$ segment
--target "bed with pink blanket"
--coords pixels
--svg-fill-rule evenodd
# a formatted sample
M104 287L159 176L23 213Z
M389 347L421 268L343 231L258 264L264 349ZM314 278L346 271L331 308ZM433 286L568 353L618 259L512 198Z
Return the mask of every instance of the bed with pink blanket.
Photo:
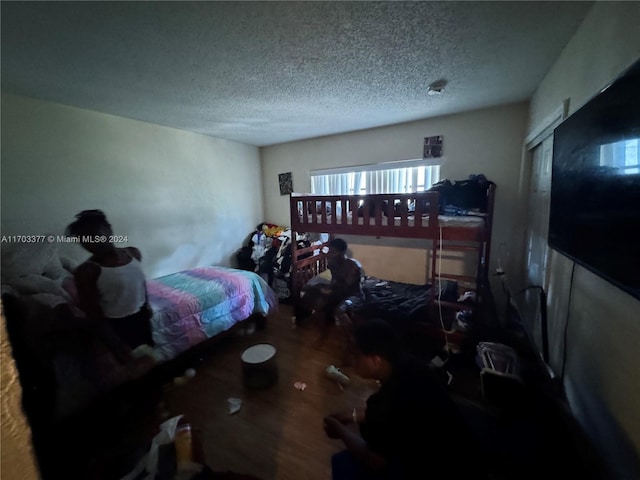
M169 360L201 342L228 330L238 323L255 315L266 317L278 309L278 302L276 294L261 277L253 272L217 266L193 268L154 279L147 282L149 301L153 311L152 328L155 351L159 359Z
M28 407L27 416L50 422L57 422L103 408L110 412L109 402L124 399L125 404L140 396L149 395L175 375L180 375L192 361L191 354L198 355L216 344L215 339L242 323L258 322L278 311L277 295L257 273L216 266L190 269L147 281L148 296L153 312L151 322L154 347L142 346L134 350L134 357L152 355L156 362L145 362L142 369L120 363L93 329L85 327L86 320L70 302L47 294L24 295L12 290L3 290L2 304L13 353Z

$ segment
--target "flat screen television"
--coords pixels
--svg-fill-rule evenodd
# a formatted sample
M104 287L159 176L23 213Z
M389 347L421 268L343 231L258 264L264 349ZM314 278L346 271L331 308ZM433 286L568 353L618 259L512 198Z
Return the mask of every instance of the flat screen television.
M640 59L621 75L577 111L556 127L554 134L548 243L550 247L562 253L640 300L640 96Z

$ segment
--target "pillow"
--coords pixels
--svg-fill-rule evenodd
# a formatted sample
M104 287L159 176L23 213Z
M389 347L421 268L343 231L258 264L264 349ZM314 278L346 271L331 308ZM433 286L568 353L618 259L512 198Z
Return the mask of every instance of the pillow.
M65 277L69 272L64 268L60 260L57 256L52 258L50 262L45 265L42 274L43 276L53 280L59 279Z
M49 293L38 293L30 296L29 298L35 302L39 303L41 305L48 307L52 309L57 306L62 304L66 304L67 300L63 297Z
M62 266L67 272L72 273L74 272L78 265L78 262L74 261L69 258L64 256L60 256L60 262Z
M29 274L33 274L42 275L46 268L51 263L59 263L57 244L53 242L47 242L43 243L29 243L11 244L3 245L2 252L2 282L11 284L13 279L17 277Z
M27 274L14 278L8 284L21 294L33 294L46 293L59 296L70 300L68 293L64 290L60 284L61 283L41 275L33 274Z

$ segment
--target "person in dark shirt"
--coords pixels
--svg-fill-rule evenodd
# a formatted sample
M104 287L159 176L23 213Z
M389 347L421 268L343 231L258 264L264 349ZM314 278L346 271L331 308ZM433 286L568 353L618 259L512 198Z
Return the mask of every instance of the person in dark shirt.
M319 312L324 330L334 323L337 318L344 322L348 321L346 300L359 301L363 299L364 295L362 290L363 272L361 264L356 260L347 256L347 242L340 238L335 238L329 244L329 250L327 254L327 266L331 274L331 279L327 284L323 281L319 283L311 282L304 287L302 296L306 305L312 310Z
M346 308L344 304L345 300L349 299L353 300L362 299L364 295L362 288L363 272L361 264L356 260L347 256L348 245L342 238L336 238L330 242L330 246L328 254L327 263L328 268L331 272L331 282L328 288L322 292L325 296L325 317L329 323L333 321L336 315L340 316L344 319Z
M379 381L380 389L368 398L365 409L354 408L350 411L330 415L324 418L324 429L329 438L342 439L347 449L332 456L333 480L359 479L395 479L484 478L474 438L443 383L426 363L402 353L396 332L385 320L371 319L354 326L354 351L353 367L358 376ZM359 429L353 428L356 423Z
M347 252L348 246L345 240L337 238L330 242L327 263L328 268L331 272L331 282L332 292L335 296L343 299L353 295L362 295L362 265L356 260L347 256Z

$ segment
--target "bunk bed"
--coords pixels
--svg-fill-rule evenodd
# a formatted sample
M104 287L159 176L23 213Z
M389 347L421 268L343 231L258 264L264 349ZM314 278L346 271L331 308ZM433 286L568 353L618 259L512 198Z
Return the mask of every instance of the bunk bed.
M443 298L442 281L454 282L461 291L472 291L475 295L473 305L479 304L488 285L487 274L491 250L491 236L495 187L494 182L487 182L485 207L480 211L465 211L457 209L458 215L443 215L444 208L440 191L430 191L406 194L374 194L361 196L339 195L326 196L300 193L290 193L291 234L327 233L329 240L323 244L318 242L306 248L292 247L291 288L293 302L299 301L304 286L327 270L327 247L331 238L344 235L425 239L429 248L427 281L424 288L431 288L431 294L425 297L426 311L439 312L425 317L425 321L431 330L450 332L455 338L456 332L442 324L442 307L458 311L471 311L473 304ZM469 251L477 261L473 275L441 271L440 260L444 252ZM382 287L388 291L391 286L403 286L397 283L374 278L369 284ZM416 295L415 290L410 289L412 297ZM450 341L452 337L447 335L446 341Z

